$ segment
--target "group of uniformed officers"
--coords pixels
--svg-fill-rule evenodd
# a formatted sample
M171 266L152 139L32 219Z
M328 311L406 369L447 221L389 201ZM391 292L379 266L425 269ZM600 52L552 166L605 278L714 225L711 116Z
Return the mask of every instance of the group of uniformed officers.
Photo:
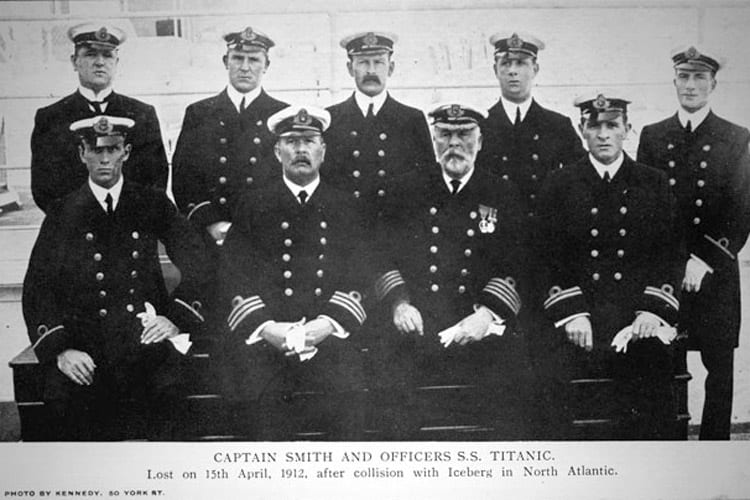
M268 95L262 86L274 41L251 26L225 35L228 85L221 93L188 106L172 162L174 205L165 194L168 166L154 107L112 91L113 79L125 33L115 25L86 23L69 29L79 86L74 93L37 112L32 139L32 193L46 215L24 281L23 309L34 350L45 371L44 398L53 418L55 439L118 439L122 430L108 426L125 396L143 402L151 439L179 439L185 389L183 371L191 334L218 333L223 347L215 358L228 401L252 409L244 423L258 439L289 439L292 434L289 395L313 391L328 394L319 418L327 422L332 439L359 439L364 428L363 389L384 390L392 403L383 416L387 439L413 439L422 423L414 388L463 383L481 388L503 439L565 439L570 429L568 381L578 376L614 378L618 397L605 403L617 420L612 439L670 439L677 412L672 386L677 338L686 336L708 370L700 439L729 439L734 351L739 339L740 295L737 255L750 231L749 131L714 115L709 104L721 60L692 46L673 52L674 84L680 106L673 117L643 128L636 162L622 150L630 131L627 98L604 90L576 99L585 149L569 118L540 106L531 96L542 41L515 31L490 37L501 98L488 112L461 100L434 105L427 114L398 102L386 91L397 36L382 32L356 33L340 41L356 88L351 97L324 110L313 106L291 106ZM178 288L165 289L157 243L161 241L182 275ZM363 368L363 346L371 362Z

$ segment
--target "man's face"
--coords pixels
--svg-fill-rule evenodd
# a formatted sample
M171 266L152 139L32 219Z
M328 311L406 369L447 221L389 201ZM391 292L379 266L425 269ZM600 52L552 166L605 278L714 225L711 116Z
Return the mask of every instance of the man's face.
M539 70L538 65L533 57L525 55L511 53L507 53L497 58L494 66L495 74L500 84L502 96L513 102L522 102L530 97L533 81Z
M249 51L245 50L229 49L223 60L226 68L228 72L230 84L240 93L246 93L252 91L260 85L264 74L268 68L269 62L266 53L262 50Z
M388 52L378 52L380 53L353 55L347 63L347 68L350 74L355 80L356 85L359 90L366 95L372 97L377 95L385 90L388 77L390 77L395 67L395 63L392 61Z
M716 85L716 81L711 71L694 71L677 69L675 73L674 83L679 103L687 111L692 113L704 107L709 102L709 97Z
M618 158L623 149L623 144L632 125L624 121L623 115L620 114L614 118L593 120L587 117L579 127L583 137L587 144L589 152L601 163L608 165Z
M122 175L122 169L124 162L128 159L131 148L131 144L125 144L123 136L122 137L108 138L106 145L92 146L87 140L83 141L83 145L79 146L79 152L81 160L86 166L89 172L89 176L94 183L104 188L108 189L117 183Z
M320 168L324 160L326 147L321 135L316 132L295 132L279 138L275 146L275 155L282 165L284 176L296 184L303 186L307 185L318 177Z
M482 146L482 136L478 126L474 124L451 125L447 124L436 124L433 129L433 140L437 157L445 174L454 179L460 178L472 170L477 155Z
M78 47L75 52L71 57L71 61L76 72L78 73L80 85L95 92L99 92L111 85L116 69L119 60L116 49L93 45L84 45Z

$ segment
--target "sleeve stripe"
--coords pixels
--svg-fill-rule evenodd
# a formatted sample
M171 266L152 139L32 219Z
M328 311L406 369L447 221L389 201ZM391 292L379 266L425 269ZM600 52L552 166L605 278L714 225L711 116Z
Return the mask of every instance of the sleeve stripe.
M644 294L653 296L658 298L662 300L672 307L676 310L679 310L679 302L673 295L669 294L662 290L655 287L647 286L644 291Z
M244 300L235 307L230 314L227 321L231 331L234 331L245 318L250 314L265 307L265 305L258 295Z
M204 317L194 308L190 305L178 298L174 298L175 302L180 305L184 307L198 318L201 322L205 321Z
M332 304L340 306L348 311L356 318L360 325L363 324L366 319L366 313L360 302L356 300L352 297L342 292L336 291L329 301Z
M544 305L544 309L548 309L557 302L574 297L574 296L583 295L582 289L578 286L576 286L571 288L563 290L545 300Z
M375 291L377 300L381 300L391 291L396 287L400 285L404 285L405 281L398 270L393 270L386 273L377 280L375 284Z
M505 280L497 278L492 278L484 288L483 291L492 294L508 305L511 310L517 315L521 308L521 300L514 288Z
M186 218L189 220L196 211L200 208L204 206L212 204L210 203L212 202L207 200L200 203L195 206L188 214Z
M44 339L51 334L59 330L63 330L65 326L61 325L59 325L55 327L51 329L50 329L46 332L33 344L32 349L35 349L41 342Z
M708 240L711 243L722 251L729 257L733 260L735 260L735 256L724 246L718 241L714 239L710 236L706 234L704 234L704 238Z

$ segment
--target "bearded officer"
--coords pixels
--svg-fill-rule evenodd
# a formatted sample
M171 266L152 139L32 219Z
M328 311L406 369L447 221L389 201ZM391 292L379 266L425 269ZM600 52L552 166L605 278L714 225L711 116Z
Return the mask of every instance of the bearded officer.
M565 164L573 162L585 155L580 139L568 117L540 106L532 96L532 86L539 71L538 54L545 46L543 42L534 36L514 32L510 34L497 33L490 37L490 44L494 46L494 71L500 85L501 95L499 101L489 109L489 115L484 130L485 139L482 150L477 160L478 165L514 182L519 188L525 213L531 218L536 214L539 191L547 174Z
M113 83L119 60L118 49L126 40L126 34L122 29L109 23L82 23L68 29L68 36L74 45L74 53L70 57L74 70L78 73L79 85L77 91L51 105L37 110L31 141L31 185L33 198L39 208L47 212L52 201L64 196L85 184L88 174L81 164L76 139L69 129L72 122L102 114L126 117L135 121L135 125L128 135L133 147L132 154L124 166L124 172L130 181L164 190L167 184L168 166L157 116L153 107L130 97L114 92Z
M547 346L550 356L545 364L546 374L556 376L561 383L550 392L563 397L559 405L549 404L550 409L561 410L556 416L566 418L565 408L573 404L567 391L570 378L614 377L617 399L604 402L603 412L615 417L619 424L606 436L611 439L668 439L675 424L675 411L671 388L672 370L672 344L679 303L676 297L679 256L673 230L673 200L666 176L657 170L635 162L624 153L622 147L631 128L627 118L628 101L613 93L599 93L577 99L574 104L581 109L580 130L588 146L588 156L551 174L546 181L541 199L539 253L546 272L541 284L550 292L543 304L547 319ZM569 414L560 429L565 429L571 424Z
M248 26L241 31L227 33L224 37L227 48L223 61L229 80L227 87L218 95L193 103L187 108L173 158L173 191L178 207L207 238L211 245L221 244L232 221L232 205L244 190L264 181L278 172L273 153L274 137L266 127L266 120L271 115L288 105L270 96L263 90L262 80L270 64L269 51L276 43L263 33Z
M638 160L663 170L668 176L679 207L679 227L683 234L688 256L683 266L683 306L679 325L689 336L688 348L700 351L702 361L707 370L700 439L729 439L732 409L734 349L738 346L741 317L738 253L745 244L750 230L750 157L747 152L750 135L747 129L719 117L711 111L710 97L717 85L716 74L721 66L719 59L693 46L676 49L672 55L675 73L674 83L680 107L675 115L643 128L638 151Z
M525 272L522 266L522 214L516 189L512 184L474 166L475 158L483 144L480 126L486 115L477 108L463 103L452 102L437 106L428 114L433 122L433 139L438 162L427 172L412 172L397 179L394 200L398 200L383 217L380 240L388 243L384 259L384 271L375 284L376 295L385 311L386 321L378 327L382 336L380 374L392 376L391 381L401 392L388 388L391 393L405 400L393 403L406 409L415 403L410 398L416 386L466 384L480 386L486 397L477 402L479 417L494 426L498 439L518 439L524 436L524 404L526 381L525 349L516 331L521 302L519 290L523 285ZM393 422L398 438L415 438L414 433L428 416L417 412L397 411Z
M422 111L403 104L394 99L386 89L387 83L395 68L393 59L394 45L397 40L395 35L383 32L368 32L354 34L343 38L339 44L348 52L347 70L357 86L354 93L346 100L327 108L331 115L331 127L324 133L328 150L326 166L322 174L329 182L346 191L367 210L368 217L376 217L391 197L387 187L392 179L406 172L431 166L434 162L434 154L426 121Z
M348 337L356 335L367 317L362 305L363 275L357 243L362 240L363 227L353 199L330 185L318 175L327 151L322 135L330 122L329 112L318 108L292 106L272 115L267 126L277 137L274 152L282 167L282 174L262 188L246 193L237 205L233 225L228 235L222 256L219 282L221 311L226 321L227 391L231 399L248 402L254 411L244 425L255 430L258 439L293 439L305 421L317 420L327 427L328 439L354 439L363 428L361 403L362 374L357 350ZM292 395L312 391L322 393L323 408L296 412L294 404L304 403L304 396L299 401Z
M137 126L131 118L103 116L73 122L70 130L79 136L79 159L89 171L89 180L73 192L51 204L31 256L23 288L23 310L33 348L45 372L44 397L50 419L49 440L107 440L123 438L125 429L115 425L116 418L126 410L120 403L131 397L145 403L148 416L148 437L167 440L175 437L181 402L182 363L190 343L186 333L197 333L203 320L197 298L203 282L203 244L163 191L138 185L122 175L133 145L125 137ZM179 267L183 281L172 296L166 291L157 248L158 240L163 242L172 261Z

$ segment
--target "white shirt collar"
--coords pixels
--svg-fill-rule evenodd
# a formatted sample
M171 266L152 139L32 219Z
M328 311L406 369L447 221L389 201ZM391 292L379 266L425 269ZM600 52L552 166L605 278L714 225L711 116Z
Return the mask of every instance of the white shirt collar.
M504 110L511 123L515 123L516 107L520 108L521 120L524 120L532 103L533 99L530 97L526 100L521 103L515 103L506 99L501 95L500 99Z
M680 107L678 110L678 118L683 128L687 125L687 121L690 120L691 124L691 130L696 130L699 125L703 122L711 110L710 106L706 105L697 111L693 113L687 112L684 108Z
M106 203L105 199L108 193L112 195L112 202L113 210L115 210L118 204L123 184L123 177L121 176L117 183L109 189L104 188L94 183L89 176L88 180L88 184L94 196L104 211L106 212Z
M460 192L465 186L468 182L472 176L475 169L473 167L469 172L459 179L455 179L447 175L444 170L441 170L443 179L445 184L450 192L453 193L453 188L450 182L454 180L459 180L461 184L460 184L456 192Z
M90 101L97 102L101 102L111 94L113 90L111 86L104 89L97 93L90 89L79 85L78 92L85 98Z
M299 199L299 193L303 190L308 194L306 203L308 202L319 185L320 183L320 176L316 177L312 182L305 186L301 186L289 180L286 176L282 176L283 180L287 187L288 187L299 203L301 203Z
M596 170L599 176L603 179L606 171L608 171L610 175L610 179L613 179L619 170L622 165L624 161L624 154L622 151L619 156L615 161L608 165L606 165L598 161L593 155L589 153L589 160Z
M252 102L259 96L262 90L260 85L256 87L256 88L245 94L241 93L230 84L227 87L227 94L229 98L239 113L240 109L240 104L243 97L245 98L245 108L249 107Z
M387 97L387 91L384 91L373 97L367 96L358 89L356 89L354 93L355 100L363 115L366 116L370 103L373 103L373 111L374 115L377 115L384 103Z

